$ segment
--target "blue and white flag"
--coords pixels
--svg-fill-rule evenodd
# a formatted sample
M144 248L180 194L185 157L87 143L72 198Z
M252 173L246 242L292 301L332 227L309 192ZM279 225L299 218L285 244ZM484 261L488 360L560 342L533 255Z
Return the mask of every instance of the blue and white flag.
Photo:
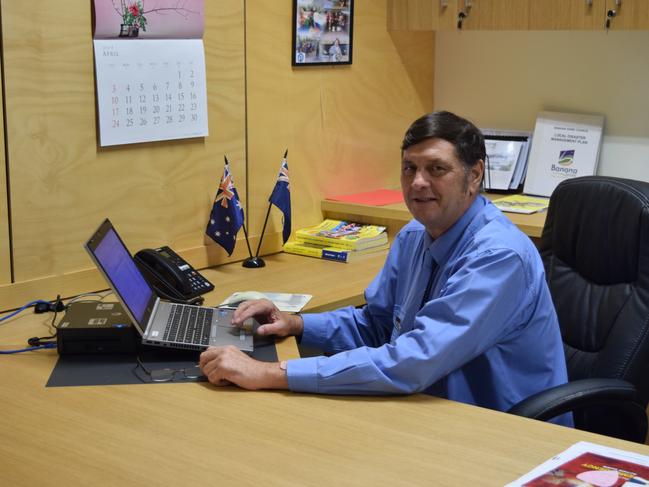
M215 198L206 230L206 234L227 251L228 255L232 255L236 242L236 236L244 221L244 213L230 171L228 162L226 157L225 162L224 172Z
M269 198L269 202L281 210L283 214L283 242L286 243L291 233L291 203L290 196L289 173L287 162L287 152L286 152L282 161L278 177L274 188Z

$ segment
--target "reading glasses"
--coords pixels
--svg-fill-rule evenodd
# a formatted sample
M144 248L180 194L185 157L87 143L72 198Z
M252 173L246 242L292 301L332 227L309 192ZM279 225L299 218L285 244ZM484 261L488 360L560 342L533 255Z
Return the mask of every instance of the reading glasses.
M176 369L171 368L155 369L151 370L145 366L139 357L136 358L138 367L149 377L152 382L172 382L178 380L197 380L205 377L198 365Z

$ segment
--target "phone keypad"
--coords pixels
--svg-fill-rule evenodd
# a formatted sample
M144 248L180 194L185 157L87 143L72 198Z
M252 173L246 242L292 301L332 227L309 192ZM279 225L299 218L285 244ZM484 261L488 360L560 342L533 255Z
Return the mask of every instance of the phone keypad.
M155 250L161 252L163 252L169 256L171 261L188 277L193 296L198 296L206 293L214 289L214 285L204 277L176 253L168 247L166 246Z
M208 281L204 277L194 270L189 273L189 279L191 286L194 291L202 293L210 290L213 288L212 284Z

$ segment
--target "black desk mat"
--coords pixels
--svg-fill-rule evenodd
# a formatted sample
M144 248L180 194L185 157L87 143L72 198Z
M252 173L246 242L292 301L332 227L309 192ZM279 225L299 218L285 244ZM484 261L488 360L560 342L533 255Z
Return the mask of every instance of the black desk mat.
M163 348L146 347L141 349L137 354L93 355L60 355L47 383L47 387L110 385L151 383L150 379L137 364L136 357L138 356L147 369L152 370L165 368L180 369L193 366L197 364L200 353L196 351L188 351ZM254 337L254 350L250 355L259 361L273 362L278 360L273 337ZM206 381L204 377L197 379L178 379L174 382Z

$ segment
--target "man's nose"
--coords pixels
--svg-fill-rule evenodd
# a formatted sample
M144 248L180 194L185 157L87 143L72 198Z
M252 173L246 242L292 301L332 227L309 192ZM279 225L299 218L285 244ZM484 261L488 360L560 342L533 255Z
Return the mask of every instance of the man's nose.
M412 181L412 186L415 188L424 188L428 186L428 181L425 174L423 170L417 170Z

